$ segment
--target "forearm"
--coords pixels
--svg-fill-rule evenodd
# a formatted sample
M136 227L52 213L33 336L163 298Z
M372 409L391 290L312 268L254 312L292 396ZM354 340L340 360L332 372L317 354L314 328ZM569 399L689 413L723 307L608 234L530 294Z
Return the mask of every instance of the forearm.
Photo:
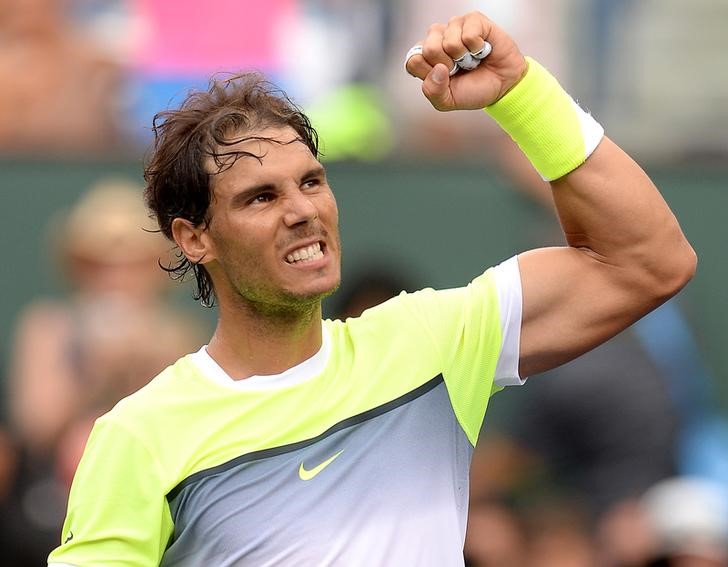
M614 278L624 277L627 285L647 286L659 296L675 293L687 280L694 270L695 256L681 230L675 217L650 179L634 161L608 138L604 138L597 148L584 164L565 176L552 182L553 195L560 221L568 244L591 256L596 260L614 268Z
M570 173L551 183L554 199L568 247L533 250L519 256L523 287L523 317L521 339L520 374L528 376L565 363L619 332L679 291L691 278L695 268L695 254L680 230L678 223L655 187L642 170L608 138L604 138L585 163Z

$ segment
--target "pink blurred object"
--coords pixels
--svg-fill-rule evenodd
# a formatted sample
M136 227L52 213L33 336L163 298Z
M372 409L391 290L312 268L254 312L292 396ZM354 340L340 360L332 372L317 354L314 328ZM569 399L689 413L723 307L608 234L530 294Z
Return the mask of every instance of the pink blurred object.
M277 68L281 66L280 47L288 24L296 19L297 0L268 0L264 2L245 0L213 0L203 3L196 0L136 0L132 5L138 24L140 37L134 55L134 64L139 70L157 75L202 74L217 71L251 68Z

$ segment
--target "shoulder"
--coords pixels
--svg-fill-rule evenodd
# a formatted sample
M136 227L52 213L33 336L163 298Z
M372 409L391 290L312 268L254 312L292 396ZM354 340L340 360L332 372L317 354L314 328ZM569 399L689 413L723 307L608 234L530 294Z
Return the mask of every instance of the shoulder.
M371 335L379 341L390 340L392 335L401 336L409 332L416 332L428 328L449 327L473 316L481 317L485 314L495 314L499 312L498 305L503 302L503 297L511 295L510 289L517 289L520 299L520 286L517 263L515 257L484 272L464 286L439 289L427 287L414 292L404 292L378 305L365 310L359 317L330 322L332 333L353 336Z
M146 385L118 402L111 410L96 420L91 437L94 441L91 452L111 458L122 458L128 460L130 467L152 467L162 487L168 488L177 482L185 460L190 451L190 436L194 434L196 418L209 409L207 404L199 402L208 398L202 389L206 383L194 375L196 368L189 360L187 355L165 369ZM118 457L108 457L112 452Z
M197 371L190 359L190 355L185 355L167 367L145 385L133 393L120 400L104 417L109 420L120 423L138 423L153 419L158 419L166 413L165 408L184 395L192 385L196 383L194 375Z

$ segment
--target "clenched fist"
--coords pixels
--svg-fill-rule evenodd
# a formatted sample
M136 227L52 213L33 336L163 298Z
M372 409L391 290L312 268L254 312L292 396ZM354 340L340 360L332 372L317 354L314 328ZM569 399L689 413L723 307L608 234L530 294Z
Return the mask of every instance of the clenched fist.
M421 48L405 62L406 68L409 73L423 81L422 90L425 96L437 110L444 111L468 109L480 109L497 101L523 77L527 69L526 61L513 39L483 14L478 12L471 12L463 16L453 17L446 25L437 23L430 26L426 37L420 44ZM492 47L492 52L473 70L451 74L451 70L457 70L456 61L469 54L481 54L487 41Z

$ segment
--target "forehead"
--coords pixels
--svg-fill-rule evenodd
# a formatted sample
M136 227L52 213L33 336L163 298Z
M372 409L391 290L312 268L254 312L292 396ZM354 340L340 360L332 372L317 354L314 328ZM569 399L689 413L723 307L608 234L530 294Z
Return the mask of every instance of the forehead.
M212 173L211 186L215 191L231 185L240 186L262 183L274 183L278 180L295 174L302 168L310 168L320 163L291 127L277 127L253 131L244 135L244 139L230 146L218 147L217 152L225 159L225 154L229 154L234 163L229 167L223 167L220 172L213 158L207 158L206 169Z

